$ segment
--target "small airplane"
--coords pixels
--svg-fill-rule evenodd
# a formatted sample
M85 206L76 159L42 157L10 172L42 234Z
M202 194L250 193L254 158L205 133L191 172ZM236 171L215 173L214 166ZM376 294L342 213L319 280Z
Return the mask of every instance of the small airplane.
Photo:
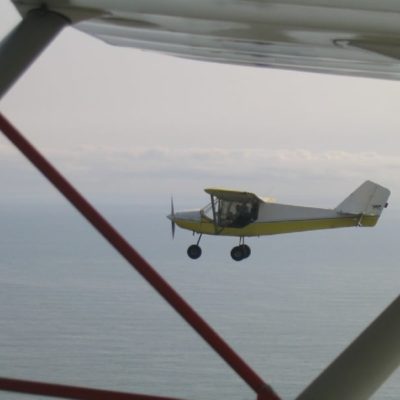
M202 252L199 243L203 234L239 237L239 245L234 247L231 251L231 257L237 262L250 256L251 248L243 242L245 237L269 235L314 230L356 226L361 227L371 227L376 225L383 209L387 207L387 201L390 194L389 190L371 181L366 181L334 209L328 209L298 206L276 203L273 198L262 198L252 193L241 191L211 188L204 189L211 196L211 202L200 210L175 212L173 202L171 198L171 214L167 216L171 221L173 238L175 233L175 224L200 235L196 244L189 246L187 253L192 260L200 257Z

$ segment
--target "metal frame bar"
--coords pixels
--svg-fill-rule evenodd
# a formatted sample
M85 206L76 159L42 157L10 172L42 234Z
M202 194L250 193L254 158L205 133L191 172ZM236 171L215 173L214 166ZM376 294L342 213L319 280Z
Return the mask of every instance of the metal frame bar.
M100 389L96 389L57 384L53 384L40 382L15 379L0 378L0 390L12 392L24 393L28 394L77 400L143 400L178 400L180 399L158 396L152 396L140 394L126 393Z
M212 328L157 272L113 227L40 153L36 150L10 122L0 113L0 128L4 134L25 156L87 220L143 277L175 310L221 357L255 392L260 400L280 400L274 392L262 379Z
M295 400L310 400L317 399L332 400L343 399L360 400L369 399L373 394L400 365L400 295L338 356Z
M64 27L71 22L65 17L43 7L28 12L24 19L0 42L0 100L17 80Z

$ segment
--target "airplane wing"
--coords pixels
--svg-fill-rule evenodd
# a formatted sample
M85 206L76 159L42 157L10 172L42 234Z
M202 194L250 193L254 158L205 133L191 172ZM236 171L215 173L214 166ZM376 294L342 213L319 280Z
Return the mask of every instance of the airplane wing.
M242 202L255 201L259 202L264 201L253 193L243 191L239 191L223 189L211 188L206 188L205 192L221 200L230 201Z
M270 0L266 1L252 0L241 1L233 0L138 0L132 1L112 0L76 0L72 1L52 0L47 2L49 8L69 18L77 28L110 44L160 52L182 57L207 61L314 72L392 79L400 79L400 2L385 0L380 1L344 0L329 1L323 0L290 0L286 1ZM43 4L43 0L12 0L22 14Z

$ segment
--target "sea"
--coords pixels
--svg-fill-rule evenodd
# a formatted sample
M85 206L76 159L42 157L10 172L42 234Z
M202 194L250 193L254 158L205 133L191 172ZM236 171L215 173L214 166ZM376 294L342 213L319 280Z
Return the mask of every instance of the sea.
M256 399L255 394L203 341L108 243L70 206L61 202L52 204L6 204L0 206L0 376L196 400L222 399L239 400ZM253 252L248 259L238 262L231 260L230 249L238 243L236 238L205 236L201 239L202 257L195 261L186 256L187 247L198 240L191 233L178 228L172 241L167 198L166 205L127 205L97 204L98 208L106 217L155 268L283 399L293 399L400 293L400 273L398 235L400 215L388 208L375 228L356 228L251 238L246 240ZM398 400L400 396L400 372L396 371L374 396L373 400ZM0 399L20 400L37 399L42 397L0 392Z

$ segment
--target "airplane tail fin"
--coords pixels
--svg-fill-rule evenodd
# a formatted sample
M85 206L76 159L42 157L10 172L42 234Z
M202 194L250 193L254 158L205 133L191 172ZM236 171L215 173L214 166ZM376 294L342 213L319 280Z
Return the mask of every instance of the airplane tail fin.
M352 193L342 202L335 208L335 211L342 214L349 214L360 215L361 217L366 216L374 217L375 223L381 214L383 210L388 205L387 201L390 195L390 191L387 189L371 181L366 181Z

